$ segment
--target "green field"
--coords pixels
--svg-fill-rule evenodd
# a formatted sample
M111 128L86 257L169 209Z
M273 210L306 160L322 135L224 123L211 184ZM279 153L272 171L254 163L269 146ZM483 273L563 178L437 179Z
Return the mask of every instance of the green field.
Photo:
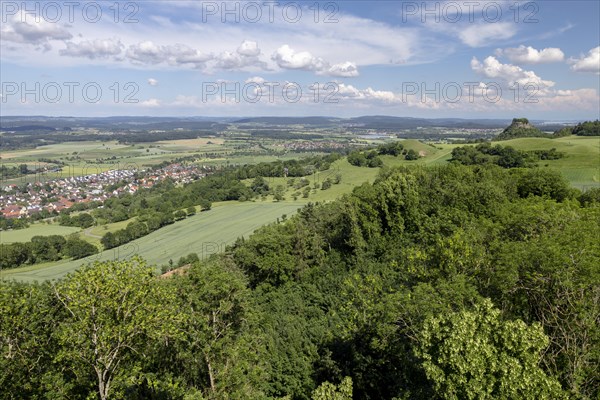
M379 173L379 168L373 168L357 167L348 163L345 158L334 162L328 170L317 172L314 174L306 177L310 183L311 192L308 198L303 198L302 195L298 196L297 201L302 203L315 202L327 202L338 198L342 195L351 192L354 187L366 182L373 182ZM265 178L271 189L281 184L286 187L285 200L291 200L294 193L298 192L302 193L302 189L297 190L288 186L288 182L292 179L296 181L302 178L288 178L278 177L272 178ZM325 190L317 189L313 189L315 183L321 184L328 178L332 180L339 174L342 178L339 184L332 185L330 189ZM253 180L249 179L243 182L249 186ZM272 196L267 196L266 201L273 201Z
M176 263L179 257L193 252L204 258L215 253L222 252L227 244L231 243L241 236L247 236L260 226L273 221L285 214L290 216L304 203L296 202L246 202L244 203L229 203L222 205L218 205L209 211L202 212L184 220L168 226L127 244L81 260L73 261L68 261L24 267L0 272L1 279L15 279L21 281L41 281L60 278L66 274L75 270L83 264L97 260L103 261L128 258L135 254L139 254L153 264L161 265L167 263L171 258Z
M81 229L77 227L67 227L54 224L36 223L24 229L5 231L0 231L0 243L5 244L19 242L25 242L30 241L32 237L37 236L61 235L66 236L80 231Z

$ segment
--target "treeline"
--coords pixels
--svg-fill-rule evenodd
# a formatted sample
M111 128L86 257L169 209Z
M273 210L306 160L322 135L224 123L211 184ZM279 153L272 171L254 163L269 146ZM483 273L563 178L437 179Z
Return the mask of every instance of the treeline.
M213 136L219 134L218 130L209 129L207 130L193 129L195 130L189 130L155 131L130 131L120 132L112 136L114 141L116 139L120 144L143 143L170 140L195 139L200 137ZM215 129L219 129L216 125Z
M30 218L7 218L3 216L5 215L0 215L0 230L3 231L13 229L23 229L28 227L30 222Z
M54 160L43 158L37 160L42 163L55 164L54 166L39 166L36 168L29 169L28 165L23 163L18 165L8 165L3 162L0 166L0 181L10 180L11 179L18 178L33 174L44 173L49 169L56 169L61 167L64 163L58 160Z
M195 263L184 275L159 280L142 260L99 263L82 269L56 283L39 285L0 283L1 322L0 398L254 399L514 399L596 399L600 393L600 376L597 359L600 349L600 249L597 239L600 228L600 189L583 193L571 188L559 173L540 169L504 169L495 165L385 168L374 184L364 184L338 201L308 206L283 223L268 225L205 262Z
M27 164L21 164L17 166L8 166L3 163L0 166L0 181L4 181L10 179L21 177L30 173Z
M66 226L79 227L85 229L90 227L94 225L95 221L93 217L88 213L83 212L76 215L72 216L66 213L60 214L58 218L59 225Z
M574 127L565 127L561 129L554 132L553 137L560 137L572 135L585 136L600 136L600 120L596 120L594 121L586 121L578 124Z
M378 168L383 166L383 162L379 156L377 150L363 151L356 150L349 153L347 157L348 162L352 165L360 167Z
M315 156L298 159L270 162L263 162L256 164L240 166L233 173L236 179L242 180L259 177L301 177L310 175L317 171L324 171L329 169L331 164L343 156L338 153L334 153L322 156Z
M397 142L393 142L380 145L376 149L368 150L356 150L349 153L347 158L349 163L352 165L362 167L377 168L383 166L383 162L379 156L380 155L390 155L395 157L402 156L407 160L416 160L420 158L419 154L413 149L404 149L403 143Z
M52 235L50 236L35 236L28 242L23 242L8 244L0 244L0 269L6 269L15 268L21 266L47 262L56 261L66 258L79 259L97 253L98 251L97 247L77 237L70 237L66 238L59 235Z
M472 165L495 164L505 168L534 167L539 160L556 160L564 157L564 153L558 151L554 148L547 150L542 150L524 151L515 149L510 146L505 146L497 145L493 146L488 141L474 146L468 146L458 147L452 150L452 155L451 162L457 162L466 165Z
M98 141L110 141L115 139L114 136L94 133L87 134L81 133L74 134L49 132L43 131L34 131L30 132L20 132L16 134L2 134L2 147L7 150L11 150L33 148L44 145L57 144L68 142Z
M110 249L122 245L146 235L165 226L186 218L195 214L196 211L194 206L190 206L186 211L178 210L174 212L152 213L145 213L136 220L127 224L126 228L118 230L114 232L107 232L101 239L101 243L105 249ZM209 210L211 206L209 202L205 202L202 210Z

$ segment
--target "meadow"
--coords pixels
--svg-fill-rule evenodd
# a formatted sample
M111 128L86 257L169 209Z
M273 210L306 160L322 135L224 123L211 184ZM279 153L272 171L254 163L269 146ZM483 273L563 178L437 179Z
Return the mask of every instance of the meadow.
M556 139L534 138L522 138L501 142L522 150L547 150L554 148L561 152L565 152L565 157L557 160L541 161L537 164L541 166L558 169L572 185L578 188L583 189L600 186L600 137L590 137L568 136Z
M68 260L25 267L10 270L0 271L0 278L31 282L57 279L85 264L96 261L103 261L125 259L138 254L157 266L168 263L171 258L175 263L180 256L196 253L202 258L224 251L226 245L233 243L239 237L246 237L259 227L267 223L275 221L283 215L291 216L303 204L298 202L257 202L231 203L216 204L211 210L199 213L182 221L167 226L146 236L114 249L107 250L95 255L75 261Z
M33 236L40 236L59 235L66 236L81 231L81 229L77 227L73 227L61 226L57 224L36 223L24 229L20 229L5 231L0 231L0 243L6 244L10 243L30 241Z
M560 171L567 180L576 188L583 189L600 186L600 137L592 137L568 136L556 139L536 138L523 138L494 142L493 145L510 146L522 151L541 150L549 150L553 148L565 154L563 158L556 160L546 160L537 162L539 167L552 168ZM407 161L400 157L386 156L382 157L385 165L392 166L416 164L429 165L437 165L446 163L451 157L452 149L463 145L457 144L429 144L420 142L416 140L404 140L404 144L407 149L413 149L423 155L418 161Z

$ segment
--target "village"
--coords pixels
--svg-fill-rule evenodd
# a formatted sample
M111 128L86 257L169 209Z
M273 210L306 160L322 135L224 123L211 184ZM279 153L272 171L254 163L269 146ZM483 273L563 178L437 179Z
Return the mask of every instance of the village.
M65 177L49 180L44 182L40 181L25 183L20 185L12 184L0 187L0 215L6 219L25 218L40 213L56 214L77 204L95 202L103 203L106 199L127 193L132 194L141 189L148 189L169 178L176 184L185 184L204 177L211 170L209 166L185 165L174 163L162 168L154 170L123 169L107 171L91 175Z

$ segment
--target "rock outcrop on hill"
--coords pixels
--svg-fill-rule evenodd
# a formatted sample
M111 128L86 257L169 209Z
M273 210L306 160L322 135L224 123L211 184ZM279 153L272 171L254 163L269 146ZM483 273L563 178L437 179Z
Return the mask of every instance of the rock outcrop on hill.
M511 125L504 129L504 130L495 140L507 140L522 137L548 137L548 135L543 132L530 123L527 118L513 118Z

